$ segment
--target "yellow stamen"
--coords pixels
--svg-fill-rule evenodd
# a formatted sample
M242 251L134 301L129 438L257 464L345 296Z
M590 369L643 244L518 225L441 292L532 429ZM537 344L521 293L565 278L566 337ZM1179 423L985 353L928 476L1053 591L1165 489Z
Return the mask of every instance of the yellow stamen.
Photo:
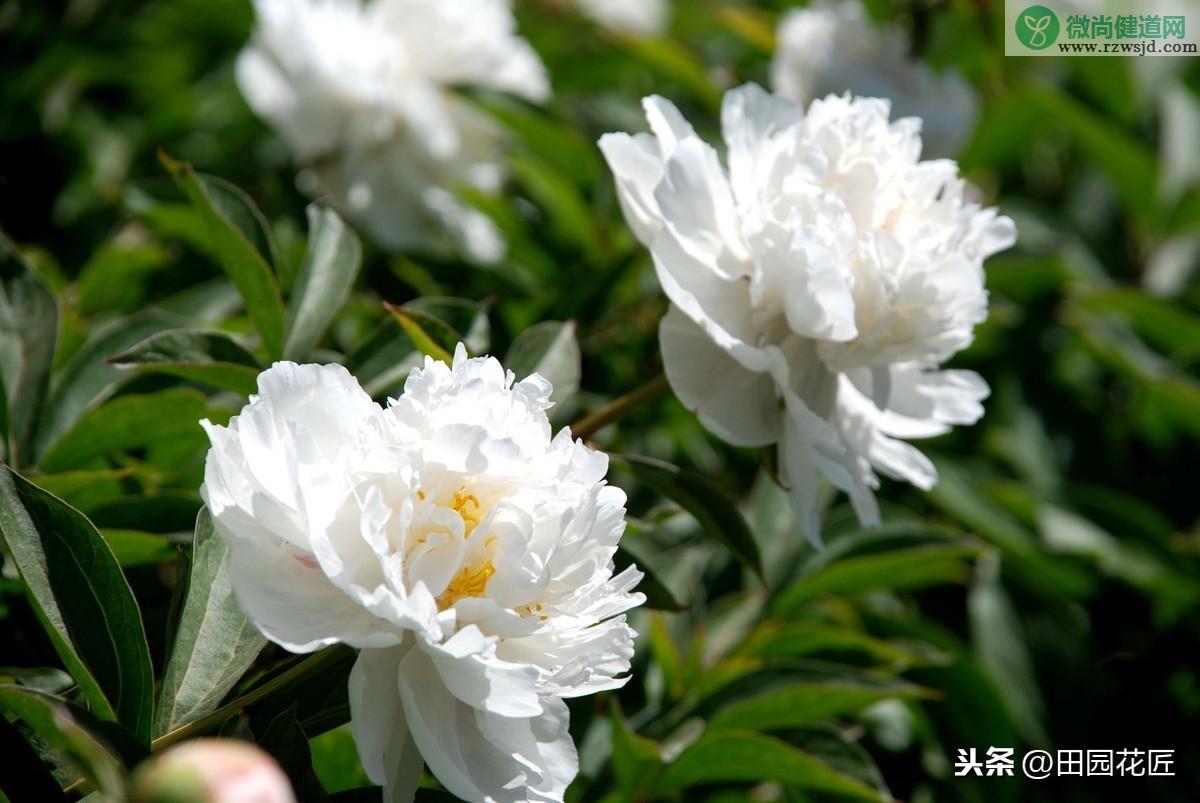
M445 610L451 606L460 599L470 597L479 597L484 594L488 580L495 573L495 569L490 560L480 565L463 567L456 576L452 579L443 593L437 598L438 610Z
M465 534L469 535L471 531L481 521L481 503L475 495L465 493L461 490L454 494L451 506L463 519L465 527Z

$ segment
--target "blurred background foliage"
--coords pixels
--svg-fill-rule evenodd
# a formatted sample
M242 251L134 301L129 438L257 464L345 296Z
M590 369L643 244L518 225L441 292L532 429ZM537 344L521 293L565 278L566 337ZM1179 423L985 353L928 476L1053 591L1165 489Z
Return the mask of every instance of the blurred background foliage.
M823 551L805 543L759 455L721 444L669 395L593 435L614 458L612 480L631 492L631 523L622 556L652 570L633 680L622 692L574 702L572 726L583 764L571 800L1193 801L1200 786L1200 530L1196 454L1200 439L1200 68L1193 58L1003 58L1000 2L869 2L872 14L907 28L921 59L964 73L982 94L983 113L959 163L984 196L1018 221L1019 245L986 263L991 317L955 364L979 371L994 388L982 423L927 444L942 476L933 493L886 483L884 527L863 532L842 500L830 494ZM669 35L641 40L601 31L556 0L518 0L520 27L548 65L556 97L542 108L478 92L470 96L512 134L511 179L502 200L473 198L510 237L509 257L490 269L423 254L386 254L364 238L358 279L326 317L283 344L270 318L303 296L307 237L354 262L354 240L329 213L307 213L285 148L248 110L233 81L233 62L253 23L247 0L0 0L0 224L4 227L2 344L7 463L90 518L114 551L142 614L150 659L161 688L203 542L196 520L206 440L196 420L224 421L241 406L259 368L279 356L346 363L377 399L395 391L421 352L464 336L473 352L506 355L513 368L543 367L564 385L553 421L566 425L658 374L657 324L666 307L647 255L625 227L595 138L609 130L642 130L639 98L653 92L673 99L711 140L722 90L749 79L764 83L781 2L675 1ZM305 799L370 799L345 723L345 654L327 655L308 691L287 674L299 660L256 642L245 673L207 705L205 728L258 741L278 756ZM103 791L107 770L137 761L148 741L90 715L17 577L10 555L0 587L0 674L9 684L0 702L64 784L83 776ZM1174 748L1176 778L1088 779L953 778L957 749ZM47 738L11 689L51 692L70 706ZM236 221L254 252L234 253L213 233L213 208ZM228 276L265 267L275 299L240 293ZM39 491L14 485L25 503Z

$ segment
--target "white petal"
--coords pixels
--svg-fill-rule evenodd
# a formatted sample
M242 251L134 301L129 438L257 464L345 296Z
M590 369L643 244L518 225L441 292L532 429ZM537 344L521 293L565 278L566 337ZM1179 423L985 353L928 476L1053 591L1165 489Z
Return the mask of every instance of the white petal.
M495 656L494 640L488 640L473 624L461 629L443 644L421 644L421 648L428 653L445 687L461 701L472 707L508 717L531 717L542 714L542 707L536 688L539 672L533 667L501 660Z
M656 140L652 135L643 133L631 136L624 133L608 133L599 138L599 146L615 176L619 202L627 222L641 243L648 246L662 225L661 212L654 196L655 189L662 179L664 169L663 160Z
M291 546L227 535L230 546L229 568L231 583L240 606L250 619L268 638L291 652L309 652L341 641L357 647L386 647L398 644L401 636L385 622L373 616L331 583L320 569L314 557Z
M423 761L409 730L399 691L399 663L412 644L411 637L406 646L390 649L361 651L349 676L348 688L351 713L351 728L364 771L373 782L385 787L385 802L400 803L412 800L419 782Z
M401 662L399 687L411 732L430 770L449 791L466 800L492 800L502 803L533 800L546 801L561 800L562 791L578 769L562 709L550 702L538 720L506 718L476 710L462 702L443 687L439 674L424 651L412 650ZM531 732L533 739L523 738Z
M655 190L655 197L666 224L672 228L681 245L698 260L703 261L725 277L734 278L746 275L748 253L737 227L738 218L729 184L714 149L699 139L692 137L680 142L666 161L663 180Z
M651 130L657 139L663 156L669 158L681 141L696 136L695 131L673 103L660 96L653 95L643 99L642 104Z
M779 447L778 459L780 478L787 491L790 504L802 531L814 545L820 546L820 512L818 508L819 476L811 446L800 432L795 421L788 417L783 426L784 435Z
M660 324L659 332L665 370L672 389L684 405L695 412L710 431L733 445L752 447L778 442L781 435L782 416L774 381L769 374L749 371L714 344L704 331L673 304Z
M802 120L803 108L792 100L768 93L756 84L748 83L725 93L722 104L721 117L723 137L728 146L728 158L731 184L736 197L743 203L752 202L756 167L761 158L766 140Z
M749 283L743 279L732 279L722 276L713 265L700 261L685 249L670 228L665 228L656 237L651 251L658 278L668 298L684 313L705 331L715 344L748 369L754 371L765 371L771 361L763 350L752 344L759 339L749 298Z

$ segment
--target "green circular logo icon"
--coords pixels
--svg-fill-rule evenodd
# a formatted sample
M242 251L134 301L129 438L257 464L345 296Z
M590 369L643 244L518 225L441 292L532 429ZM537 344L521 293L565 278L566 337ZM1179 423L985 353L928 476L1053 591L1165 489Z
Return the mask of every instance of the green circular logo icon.
M1020 42L1030 49L1035 50L1041 50L1050 46L1055 40L1059 32L1059 22L1055 13L1050 9L1040 5L1033 5L1019 13L1016 21L1015 32Z

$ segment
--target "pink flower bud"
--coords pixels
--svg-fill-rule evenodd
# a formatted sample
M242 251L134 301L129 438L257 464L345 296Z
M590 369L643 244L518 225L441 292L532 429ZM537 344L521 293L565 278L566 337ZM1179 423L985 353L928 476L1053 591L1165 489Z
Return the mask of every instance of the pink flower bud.
M276 761L268 753L247 742L224 739L199 739L183 743L145 762L134 775L134 803L296 803L288 780Z

